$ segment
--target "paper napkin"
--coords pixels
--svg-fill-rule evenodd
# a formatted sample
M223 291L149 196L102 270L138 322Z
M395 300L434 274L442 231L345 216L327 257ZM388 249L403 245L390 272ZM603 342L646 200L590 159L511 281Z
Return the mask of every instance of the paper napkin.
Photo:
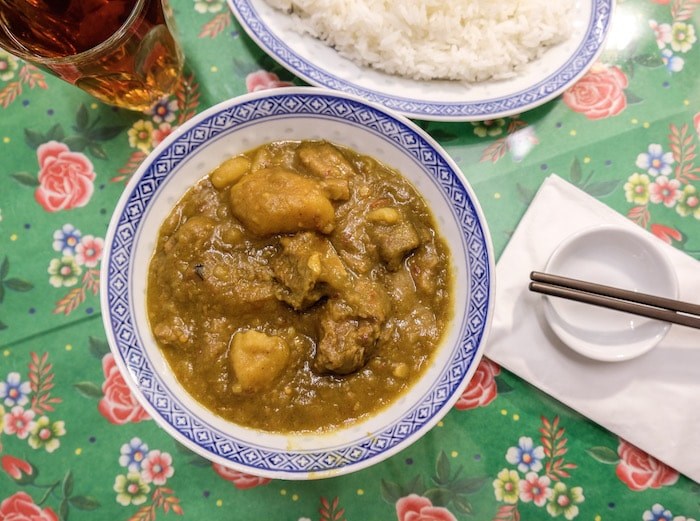
M562 343L549 328L542 311L542 296L528 291L529 273L533 270L543 271L550 254L562 241L577 231L599 224L614 224L641 229L622 215L555 175L546 178L497 263L495 314L485 354L494 361L570 407L694 480L700 483L700 330L674 325L659 345L641 357L621 362L599 362L581 356ZM681 300L700 302L700 263L650 234L675 266L679 282Z

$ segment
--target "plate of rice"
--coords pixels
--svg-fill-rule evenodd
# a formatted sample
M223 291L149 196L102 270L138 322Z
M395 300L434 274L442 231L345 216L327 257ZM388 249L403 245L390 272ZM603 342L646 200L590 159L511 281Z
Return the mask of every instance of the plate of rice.
M278 63L309 84L354 94L416 119L443 121L479 121L519 114L552 100L583 76L599 55L609 29L615 0L509 0L467 0L460 2L440 0L245 0L227 0L232 11L246 33Z

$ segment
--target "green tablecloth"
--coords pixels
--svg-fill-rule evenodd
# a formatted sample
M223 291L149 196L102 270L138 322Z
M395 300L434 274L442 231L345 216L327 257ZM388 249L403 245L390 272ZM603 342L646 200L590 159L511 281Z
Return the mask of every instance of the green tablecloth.
M396 519L404 521L575 519L588 520L679 520L700 518L699 486L485 359L456 408L422 440L377 466L343 477L309 482L265 480L216 467L180 446L151 420L132 398L108 351L99 308L99 273L103 240L113 208L125 185L145 155L176 126L212 104L248 91L302 82L276 64L245 36L223 0L172 0L188 71L177 94L151 116L106 107L75 89L0 51L0 348L0 520L101 519L153 519L179 515L189 519L259 519L339 521ZM695 0L618 0L613 33L598 64L562 97L521 115L480 123L421 123L459 163L480 199L498 256L545 176L555 172L680 249L700 259L700 34L700 4ZM71 179L50 194L38 176L51 156L70 163ZM513 145L515 134L528 142L526 155Z

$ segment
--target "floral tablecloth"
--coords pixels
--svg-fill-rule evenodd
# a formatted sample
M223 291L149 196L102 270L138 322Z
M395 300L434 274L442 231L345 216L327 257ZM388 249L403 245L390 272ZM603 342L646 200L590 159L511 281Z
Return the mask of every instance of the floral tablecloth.
M424 439L379 465L344 477L308 482L266 480L216 466L178 445L149 418L130 393L108 350L99 309L99 271L107 226L118 197L143 158L179 124L217 102L249 91L303 83L281 68L244 35L223 0L171 0L188 66L177 93L146 115L114 109L0 51L0 481L0 520L150 520L162 518L315 521L392 520L407 521L575 519L588 520L700 520L700 486L485 359L454 409ZM572 88L545 106L516 116L478 123L442 123L418 121L457 160L481 201L498 256L545 176L556 173L676 247L700 259L700 2L696 0L617 0L612 32L599 62Z

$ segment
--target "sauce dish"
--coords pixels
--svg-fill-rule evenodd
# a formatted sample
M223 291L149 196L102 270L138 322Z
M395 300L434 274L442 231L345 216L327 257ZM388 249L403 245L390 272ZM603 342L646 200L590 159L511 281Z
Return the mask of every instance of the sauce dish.
M585 229L571 236L558 246L551 255L546 265L545 272L669 298L678 298L678 282L672 265L654 242L654 238L644 236L643 232L620 226L605 225ZM670 323L555 297L545 296L544 301L544 314L552 329L563 342L575 351L587 357L601 361L624 361L641 355L649 351L663 339L670 327Z

